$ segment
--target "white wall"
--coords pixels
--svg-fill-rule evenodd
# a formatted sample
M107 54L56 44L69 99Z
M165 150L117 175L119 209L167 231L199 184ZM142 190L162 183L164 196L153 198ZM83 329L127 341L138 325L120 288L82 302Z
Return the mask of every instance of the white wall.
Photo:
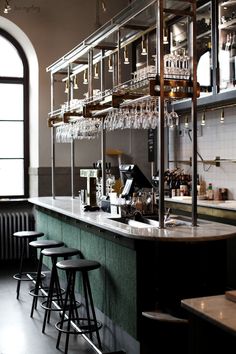
M213 160L218 156L222 159L231 159L236 161L236 107L232 107L224 109L225 117L224 125L220 123L221 110L210 111L206 112L206 124L200 128L201 116L200 112L198 116L198 125L201 130L202 128L202 135L198 137L198 151L204 160ZM213 184L213 188L228 188L229 192L229 199L236 199L236 163L232 162L220 162L220 168L213 165L198 163L198 173L206 182L206 184L211 183ZM180 137L179 138L178 131L174 132L170 132L170 154L169 159L184 160L189 160L191 155L191 142L187 134ZM186 173L191 172L191 169L187 164L176 164L185 169ZM180 128L183 132L184 127L182 122Z

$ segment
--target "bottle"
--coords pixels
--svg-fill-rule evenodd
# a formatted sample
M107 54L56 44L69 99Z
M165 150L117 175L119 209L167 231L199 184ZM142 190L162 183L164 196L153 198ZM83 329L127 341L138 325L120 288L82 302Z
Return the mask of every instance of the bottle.
M188 196L189 192L188 185L184 175L181 176L180 187L180 196Z
M207 190L207 196L208 200L213 200L214 198L214 193L212 185L212 183L209 183Z

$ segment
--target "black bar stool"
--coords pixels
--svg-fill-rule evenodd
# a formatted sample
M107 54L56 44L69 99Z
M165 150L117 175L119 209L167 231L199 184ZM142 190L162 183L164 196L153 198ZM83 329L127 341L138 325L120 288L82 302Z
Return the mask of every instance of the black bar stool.
M81 259L76 259L74 260L66 260L58 262L56 265L58 269L66 271L68 281L67 285L65 299L61 319L55 326L59 332L57 340L56 348L59 349L59 346L62 332L66 334L65 350L65 354L68 352L69 336L71 334L89 334L92 341L92 333L96 331L97 340L99 348L101 349L101 342L99 333L99 329L101 328L102 324L97 321L93 302L91 289L88 274L89 271L97 269L101 266L99 262L89 260ZM77 311L74 311L75 305L75 286L76 272L81 272L82 274L83 288L85 300L86 316L88 317L79 317ZM72 327L71 321L78 326L79 331ZM90 310L91 308L92 315L90 315ZM68 309L68 315L65 314ZM66 324L65 329L62 327Z
M13 237L18 238L20 241L21 245L20 264L18 273L13 276L13 278L17 280L17 287L16 291L17 295L17 300L19 297L21 281L31 281L31 279L26 275L29 274L33 274L30 272L23 272L23 266L25 250L27 245L27 242L29 242L29 240L34 240L40 237L44 236L44 233L36 231L18 231L13 234ZM34 275L35 276L36 272Z
M49 288L48 293L47 300L40 305L45 309L44 322L43 320L42 332L45 333L46 322L49 324L51 311L61 311L63 304L62 292L61 289L58 274L56 265L58 257L62 257L65 259L72 256L77 255L81 252L77 249L64 247L58 247L54 248L47 248L41 251L43 256L51 257L52 265L51 275ZM52 306L55 301L57 306ZM78 307L80 304L76 302Z
M33 317L33 313L34 311L37 307L37 303L38 297L45 297L45 295L40 295L39 292L42 288L42 284L41 280L42 280L41 274L43 261L43 255L41 251L46 248L50 248L63 246L65 244L61 241L53 240L37 240L29 243L30 246L37 249L40 249L40 253L38 265L35 287L29 291L29 294L34 297L33 298L31 310L30 317ZM44 290L49 290L45 288Z

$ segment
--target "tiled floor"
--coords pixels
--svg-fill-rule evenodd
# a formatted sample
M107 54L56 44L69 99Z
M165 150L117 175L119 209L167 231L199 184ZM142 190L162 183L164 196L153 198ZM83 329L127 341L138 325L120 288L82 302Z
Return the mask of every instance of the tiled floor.
M32 301L32 297L27 293L32 286L32 282L22 282L21 290L19 300L16 300L16 281L11 277L16 271L16 267L12 265L0 264L0 354L55 354L62 353L64 348L64 336L62 336L61 345L61 349L57 350L55 346L57 335L57 331L54 326L54 324L57 320L56 314L53 314L51 318L51 323L46 328L46 333L42 334L41 330L44 311L39 304L37 311L35 311L34 318L30 318L30 310ZM95 353L83 338L71 335L68 354L93 354Z

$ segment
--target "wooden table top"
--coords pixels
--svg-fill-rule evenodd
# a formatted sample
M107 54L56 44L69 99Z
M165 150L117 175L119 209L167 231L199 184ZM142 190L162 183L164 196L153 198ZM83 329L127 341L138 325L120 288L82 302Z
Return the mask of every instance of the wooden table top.
M182 300L181 303L182 307L186 309L186 310L200 318L204 319L213 324L234 335L236 335L236 302L227 299L225 295L216 295L218 296L213 296L197 298L187 299Z

